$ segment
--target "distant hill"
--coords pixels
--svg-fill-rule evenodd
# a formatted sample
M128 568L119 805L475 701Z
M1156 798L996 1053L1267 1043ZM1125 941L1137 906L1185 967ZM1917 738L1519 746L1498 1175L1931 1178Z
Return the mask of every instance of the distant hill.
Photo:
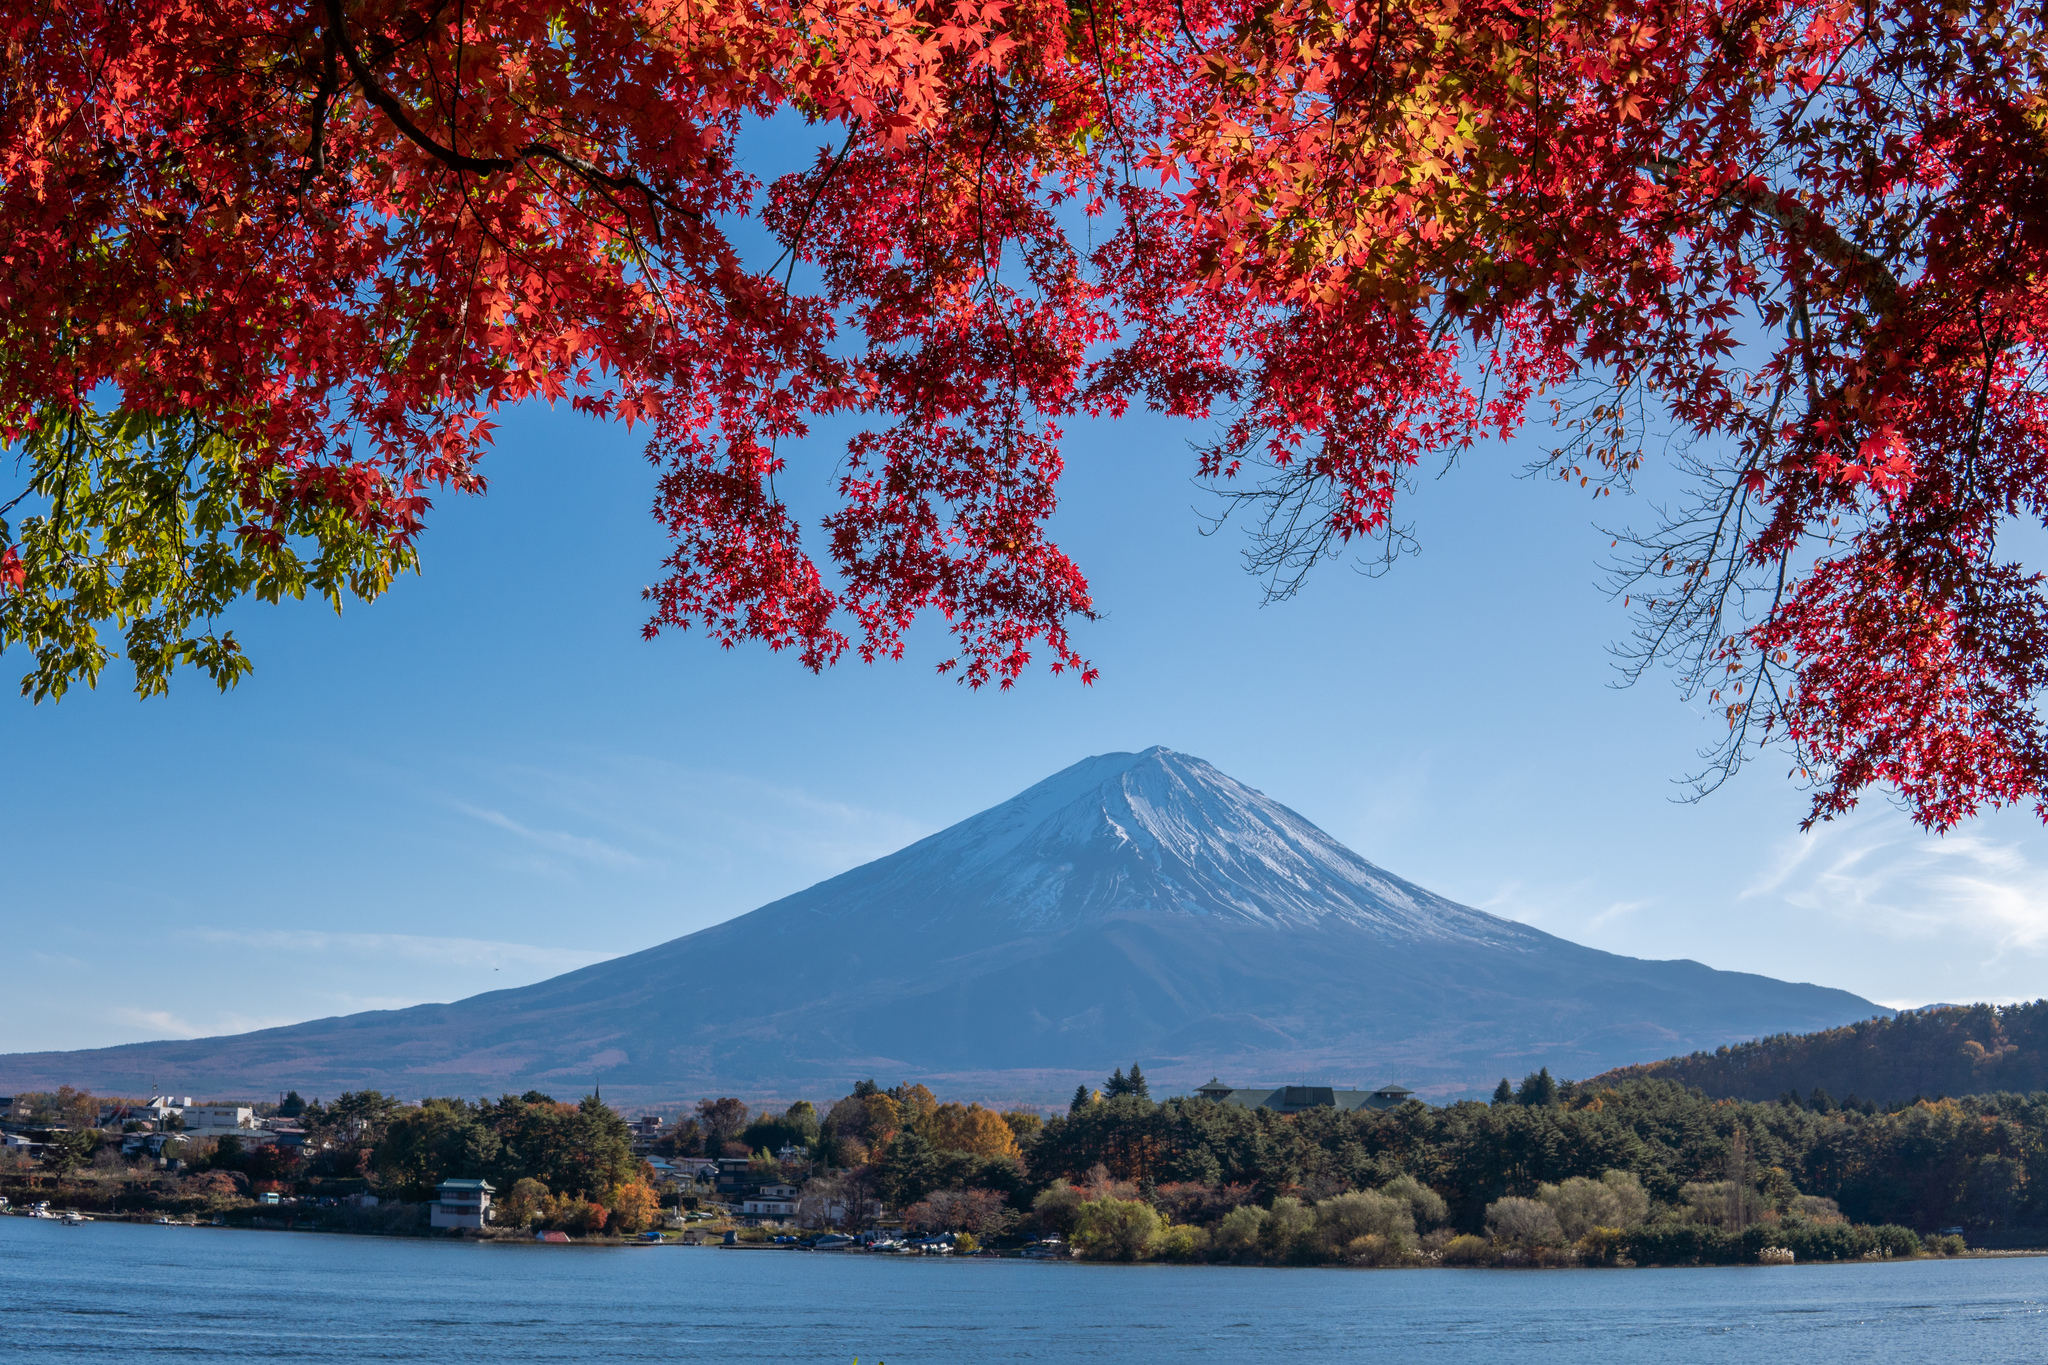
M1881 1104L1927 1097L2048 1090L2048 999L2003 1007L1984 1004L1934 1006L1812 1033L1787 1034L1610 1071L1594 1079L1594 1084L1651 1078L1677 1081L1717 1098L1772 1100L1791 1090L1806 1098L1817 1088L1839 1101L1851 1095Z
M1880 1007L1842 990L1596 951L1447 900L1367 861L1292 811L1195 758L1155 749L1087 758L1009 800L911 846L721 925L546 981L449 1003L359 1014L228 1037L0 1057L0 1087L46 1088L62 1082L125 1093L157 1081L196 1093L334 1093L368 1086L405 1096L586 1088L600 1072L606 1095L629 1102L721 1093L757 1098L838 1095L857 1077L924 1080L956 1096L1052 1100L1136 1060L1163 1091L1220 1076L1227 1084L1404 1084L1430 1099L1470 1094L1540 1067L1577 1077L1647 1057L1872 1016Z

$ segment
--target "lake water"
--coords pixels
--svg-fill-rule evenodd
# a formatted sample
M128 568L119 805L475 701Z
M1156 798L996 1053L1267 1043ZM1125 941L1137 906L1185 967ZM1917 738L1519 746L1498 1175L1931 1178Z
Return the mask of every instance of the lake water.
M106 1357L125 1360L568 1361L983 1362L1295 1361L1508 1362L1519 1365L1784 1361L1996 1365L2048 1359L2048 1257L1775 1268L1607 1271L1342 1271L964 1261L705 1249L512 1246L97 1223L78 1227L0 1217L0 1359L13 1364Z

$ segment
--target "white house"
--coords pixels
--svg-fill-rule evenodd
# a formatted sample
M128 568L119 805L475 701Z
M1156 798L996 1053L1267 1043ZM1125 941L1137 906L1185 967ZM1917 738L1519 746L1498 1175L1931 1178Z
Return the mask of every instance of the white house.
M744 1200L741 1212L744 1216L775 1219L786 1219L794 1216L797 1208L797 1191L795 1187L784 1184L764 1185L759 1191Z
M495 1189L483 1180L452 1179L441 1182L437 1189L437 1198L430 1208L430 1225L435 1228L482 1230L488 1223L490 1199Z
M181 1111L187 1132L196 1135L215 1135L225 1132L254 1129L256 1125L252 1107L228 1105L188 1106Z

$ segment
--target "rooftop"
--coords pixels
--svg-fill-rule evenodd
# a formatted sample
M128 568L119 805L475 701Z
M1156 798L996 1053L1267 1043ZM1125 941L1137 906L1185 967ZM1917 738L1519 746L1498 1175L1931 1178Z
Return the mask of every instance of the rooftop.
M1288 1114L1314 1108L1335 1108L1342 1111L1395 1109L1414 1096L1412 1091L1392 1082L1370 1091L1337 1089L1331 1086L1299 1085L1234 1087L1213 1079L1198 1089L1197 1094L1215 1101L1251 1108L1264 1107Z

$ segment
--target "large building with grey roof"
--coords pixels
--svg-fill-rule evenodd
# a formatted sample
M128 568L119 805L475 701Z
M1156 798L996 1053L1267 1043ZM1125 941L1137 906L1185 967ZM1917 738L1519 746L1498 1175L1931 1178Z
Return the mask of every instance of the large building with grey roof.
M1304 1085L1233 1087L1213 1078L1194 1093L1212 1101L1250 1108L1270 1108L1286 1115L1316 1108L1335 1108L1342 1111L1395 1109L1413 1097L1413 1092L1397 1084L1389 1084L1374 1090L1350 1090Z

